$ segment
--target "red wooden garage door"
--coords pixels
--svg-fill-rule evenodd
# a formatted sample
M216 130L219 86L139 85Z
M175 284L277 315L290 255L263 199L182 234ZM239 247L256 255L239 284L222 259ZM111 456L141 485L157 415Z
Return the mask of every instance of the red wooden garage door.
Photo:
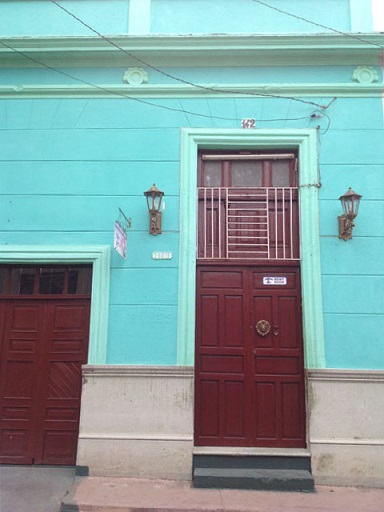
M0 272L0 315L1 355L0 382L1 416L1 462L16 464L48 464L71 465L75 464L79 423L81 384L81 365L87 362L90 303L91 267L25 267L1 267Z

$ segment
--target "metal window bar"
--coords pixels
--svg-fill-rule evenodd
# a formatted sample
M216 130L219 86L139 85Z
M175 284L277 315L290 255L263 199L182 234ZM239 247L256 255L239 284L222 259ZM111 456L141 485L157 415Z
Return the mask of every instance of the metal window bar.
M200 222L204 224L200 227L198 239L198 259L239 259L292 260L299 259L299 250L297 239L294 235L294 227L295 217L294 212L295 190L297 199L297 189L290 187L257 187L251 188L201 187L198 191L198 205ZM274 243L270 226L274 226Z
M274 214L275 222L275 257L277 260L278 256L278 223L277 198L277 190L275 187L274 194L275 198L274 199L275 210Z
M290 205L289 209L290 217L289 223L290 233L290 242L291 240L290 247L290 258L292 261L293 257L293 239L294 241L293 234L293 201L292 192L289 197Z
M214 197L213 190L214 190L212 187L211 192L211 220L212 218L211 225L211 241L212 239L211 246L211 256L213 259L214 255L214 219L214 203L213 199ZM220 231L220 230L221 229L217 230Z
M282 224L283 230L283 258L285 261L286 257L286 246L285 239L286 241L285 222L285 192L284 194L285 189L283 187L282 192L282 210L283 220Z
M293 160L295 157L295 155L291 153L284 154L280 153L273 154L212 154L208 154L202 155L202 160L212 161L227 160L243 160L247 161L274 160L286 160L288 159Z

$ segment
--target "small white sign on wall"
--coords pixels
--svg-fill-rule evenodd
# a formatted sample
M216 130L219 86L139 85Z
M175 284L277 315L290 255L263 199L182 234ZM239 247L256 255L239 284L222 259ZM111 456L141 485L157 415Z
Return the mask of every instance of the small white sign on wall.
M126 254L127 236L126 232L118 222L116 220L115 224L114 235L114 248L119 255L125 259L126 258Z
M156 251L152 253L152 259L156 259L156 260L160 259L163 260L167 260L172 259L172 252L166 251L168 252L158 252Z
M263 285L287 285L287 277L271 277L265 276L267 277L263 277Z

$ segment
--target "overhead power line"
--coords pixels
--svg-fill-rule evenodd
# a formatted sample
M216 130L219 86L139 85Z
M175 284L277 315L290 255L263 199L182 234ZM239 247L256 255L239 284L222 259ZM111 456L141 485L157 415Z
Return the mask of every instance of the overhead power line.
M104 35L85 22L58 2L55 0L49 0L60 9L76 20L95 34L126 55L135 60L144 66L169 78L179 82L199 89L217 93L226 93L242 95L242 96L247 95L259 97L266 97L282 99L290 99L294 101L310 105L319 108L328 108L325 106L308 100L304 100L300 98L283 96L265 93L253 93L249 91L243 92L224 88L207 86L195 83L184 79L167 72L157 67L138 57L120 46L108 37Z
M22 56L38 65L58 73L71 79L91 87L113 95L134 101L154 107L176 112L181 112L185 114L202 117L211 118L212 116L208 115L175 108L164 105L152 103L152 102L131 96L127 94L117 91L95 84L74 76L69 73L40 61L2 41L0 42L3 46ZM238 119L215 116L218 119L230 121L238 121Z
M0 44L12 51L42 67L53 71L73 80L106 93L110 95L114 95L118 97L134 101L153 107L181 113L204 118L238 122L242 118L233 118L208 114L206 114L195 112L181 108L175 108L141 99L136 97L95 84L74 76L69 73L40 61L25 53L0 40ZM259 120L259 122L269 122L290 121L294 121L308 119L312 116L309 115L308 116L289 118L276 118ZM334 98L331 103L336 99Z
M315 102L310 101L295 97L257 92L253 93L249 91L240 91L223 88L206 86L189 81L175 75L167 72L149 63L123 48L108 37L102 34L59 3L55 0L49 0L60 9L101 38L117 49L146 67L171 79L192 87L216 93L238 94L242 96L265 97L270 98L290 100L310 105L325 110L337 99L333 98L327 105L321 105ZM103 86L95 84L83 79L74 76L69 73L40 61L2 41L0 41L3 46L31 61L40 66L44 67L76 81L109 94L141 103L149 106L166 110L204 118L238 122L241 118L234 118L212 115L212 113L206 114L191 111L180 108L176 108L138 98L122 92L113 90ZM322 28L360 41L366 44L384 49L384 46L373 43L355 35L344 32L313 21L273 6L261 0L251 0L254 2L281 13ZM279 118L259 120L259 122L272 122L301 120L311 118L311 116L288 118Z
M313 25L330 31L350 38L381 49L384 49L384 46L367 40L355 34L350 33L342 31L314 21L298 15L292 13L277 7L271 5L261 0L250 0L256 3L264 6L272 10Z

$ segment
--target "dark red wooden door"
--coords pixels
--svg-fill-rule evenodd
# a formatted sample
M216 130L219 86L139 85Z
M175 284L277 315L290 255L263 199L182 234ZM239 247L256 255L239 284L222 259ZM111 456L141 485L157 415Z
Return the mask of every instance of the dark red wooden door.
M196 355L196 380L195 445L282 447L305 447L304 377L299 267L274 267L220 266L198 265L197 270Z
M79 423L81 387L81 365L87 363L90 307L89 288L90 279L84 280L85 275L90 275L87 269L48 270L31 268L15 269L9 268L5 273L10 284L1 291L5 294L0 302L0 335L1 339L0 394L1 419L0 461L4 463L21 464L46 464L69 465L75 464ZM18 274L29 279L19 279L17 287L12 276ZM64 283L61 289L56 286L59 279ZM47 280L48 272L55 277ZM62 294L62 298L57 297L58 292ZM28 294L35 297L27 298Z

